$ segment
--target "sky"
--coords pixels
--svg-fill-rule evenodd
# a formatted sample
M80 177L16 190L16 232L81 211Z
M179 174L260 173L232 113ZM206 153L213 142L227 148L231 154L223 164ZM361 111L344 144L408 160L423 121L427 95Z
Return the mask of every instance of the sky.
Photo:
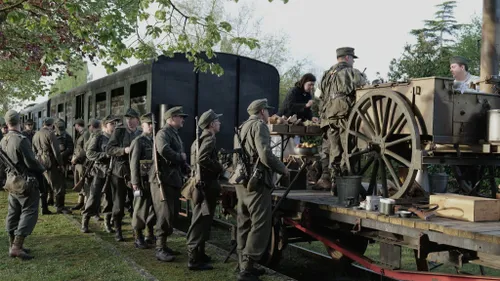
M268 33L276 33L281 32L287 34L289 38L289 48L291 56L297 60L306 59L312 63L307 69L325 70L335 63L336 57L335 50L340 47L349 46L355 48L355 53L360 58L355 61L355 67L363 71L366 67L366 74L370 80L376 79L376 73L380 72L382 77L386 77L391 59L399 57L406 42L413 42L413 37L409 34L410 30L423 27L424 20L433 18L436 11L435 5L442 3L442 0L343 0L290 0L286 5L280 0L275 0L271 3L267 0L241 0L237 3L231 0L227 0L225 7L226 11L236 15L242 3L255 4L256 18L262 18L263 24L262 31ZM482 0L459 0L455 9L455 17L459 23L469 23L474 15L480 15L482 11ZM89 63L89 71L94 81L107 75L105 70L101 65L95 66ZM138 62L134 61L130 64L121 66L117 69L123 69ZM40 102L46 99L41 97L35 102Z

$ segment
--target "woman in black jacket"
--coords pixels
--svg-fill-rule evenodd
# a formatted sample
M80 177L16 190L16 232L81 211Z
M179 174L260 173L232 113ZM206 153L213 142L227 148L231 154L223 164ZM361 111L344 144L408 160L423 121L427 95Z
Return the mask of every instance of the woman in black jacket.
M313 116L311 108L313 102L312 98L312 94L316 80L316 78L312 73L308 73L303 75L299 81L295 85L287 94L284 100L281 108L278 114L280 116L284 116L288 117L292 116L296 114L298 119L307 120L312 120Z

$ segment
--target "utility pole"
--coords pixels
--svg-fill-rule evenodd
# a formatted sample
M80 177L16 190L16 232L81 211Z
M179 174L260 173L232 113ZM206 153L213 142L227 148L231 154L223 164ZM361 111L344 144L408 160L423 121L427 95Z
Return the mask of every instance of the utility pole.
M499 57L498 59L500 44L500 0L483 0L483 13L482 36L480 67L480 90L487 93L494 93L494 86L491 84L486 84L484 81L488 79L493 75L499 75Z

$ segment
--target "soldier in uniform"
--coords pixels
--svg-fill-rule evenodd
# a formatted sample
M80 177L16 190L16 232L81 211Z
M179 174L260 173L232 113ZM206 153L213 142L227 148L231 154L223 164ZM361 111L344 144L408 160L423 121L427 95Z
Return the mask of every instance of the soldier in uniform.
M210 229L215 209L217 196L220 191L220 187L218 178L223 169L222 165L218 160L215 135L220 131L221 124L219 118L223 114L217 114L211 109L202 114L199 120L199 127L204 130L199 138L199 155L196 155L196 140L191 147L191 165L197 163L200 167L200 178L204 185L203 191L205 199L203 203L199 202L192 202L192 218L191 225L187 233L187 249L189 257L188 268L194 270L206 270L214 268L209 263L211 259L205 252L205 244L209 237ZM204 203L210 214L204 214L202 210Z
M22 134L28 138L30 142L30 144L35 133L36 133L34 129L34 123L32 119L28 119L25 123L24 125L24 129L22 132Z
M358 58L354 53L354 48L348 47L345 47L336 49L337 59L337 63L324 73L319 88L321 92L320 101L320 107L321 127L324 131L322 149L323 174L318 184L322 189L332 189L332 179L338 176L341 176L344 170L345 160L343 157L343 146L341 137L344 130L345 122L349 115L350 109L355 104L355 88L366 84L366 79L363 73L353 67L354 59ZM324 167L327 162L328 166ZM331 172L327 173L330 168ZM334 190L336 185L333 185Z
M158 182L154 176L150 177L151 187L151 192L153 200L153 204L156 215L156 232L157 236L156 247L156 258L161 261L169 262L174 260L174 256L181 253L177 251L174 251L167 246L167 237L173 233L173 227L174 219L178 211L178 200L180 196L180 189L182 186L182 170L186 163L186 156L183 143L177 131L183 127L185 119L188 115L184 113L181 105L170 109L165 112L164 117L166 121L166 125L157 133L155 138L159 164L158 165L159 169L158 173L161 178L163 186L159 186ZM165 195L165 201L161 201L162 194ZM160 189L163 188L163 193Z
M110 157L106 152L106 147L113 132L114 132L116 124L120 119L109 115L103 121L103 127L102 131L96 133L89 141L86 152L86 155L88 159L95 162L92 171L93 180L91 186L88 198L85 204L85 208L82 214L82 223L81 232L85 233L89 232L88 226L90 217L98 215L99 207L101 202L102 190L106 181L106 173L110 164ZM111 213L113 204L112 197L112 191L108 188L105 196L105 200L102 212L106 214L105 221L105 230L109 233L115 232L114 231L111 226Z
M272 208L271 190L274 186L273 179L273 171L288 177L289 172L285 165L275 156L272 153L270 145L270 133L266 124L269 116L268 109L273 108L268 105L267 99L260 99L254 101L248 106L247 111L250 115L249 119L241 125L239 135L243 143L243 148L250 156L252 163L247 163L253 167L258 160L257 168L261 173L262 177L256 186L247 185L247 187L236 185L236 191L238 200L237 207L237 240L240 272L238 280L260 280L258 276L264 273L254 268L254 263L260 260L268 245L272 224Z
M75 122L74 127L78 134L74 151L71 161L71 163L74 167L74 184L76 185L81 179L84 173L84 165L86 161L86 156L84 147L90 138L90 133L85 127L85 123L83 119L77 119ZM87 190L85 185L80 192L78 198L78 202L76 206L71 209L74 210L79 210L84 207L85 197L88 193L88 188Z
M66 125L64 121L59 119L56 123L56 129L55 133L57 138L59 142L59 146L61 155L63 162L63 173L65 174L67 168L70 163L71 157L73 153L74 149L74 143L71 136L66 132Z
M65 202L65 180L63 172L64 163L60 151L59 142L53 131L54 119L52 118L47 118L44 122L42 128L33 137L33 142L32 144L34 153L46 170L45 176L47 183L55 197L55 205L57 213L68 214L72 212L68 210L64 207ZM43 199L46 195L42 195L42 212L44 212L44 204Z
M154 231L155 217L152 202L149 180L149 176L153 163L153 156L152 121L152 114L148 113L140 117L140 121L142 125L142 134L133 140L130 146L130 160L131 182L134 193L137 194L134 198L134 208L132 220L132 226L134 230L136 248L142 249L146 249L149 244L154 244ZM149 231L147 240L144 237L143 232L147 225Z
M33 180L30 188L26 194L20 195L10 193L8 197L9 206L8 207L8 213L6 221L6 229L9 234L10 245L8 254L12 257L18 257L24 260L33 258L23 246L25 238L31 234L37 222L40 192L37 186L38 181ZM20 129L20 117L19 113L13 110L8 110L5 116L9 129L9 133L4 137L0 143L1 148L20 171L30 176L40 178L45 169L36 159L31 148L31 144L26 137L21 134Z
M454 88L462 93L467 90L468 91L476 91L476 84L479 83L480 78L469 73L468 61L466 58L459 56L455 56L450 59L450 72L452 73L454 80Z
M139 122L139 115L134 109L129 108L125 115L126 127L117 127L111 136L105 152L116 160L112 171L111 187L113 196L113 220L115 225L116 233L115 237L116 241L124 241L122 233L122 221L128 192L132 191L128 186L130 179L130 167L128 155L130 151L130 145L134 139L142 133L138 128Z

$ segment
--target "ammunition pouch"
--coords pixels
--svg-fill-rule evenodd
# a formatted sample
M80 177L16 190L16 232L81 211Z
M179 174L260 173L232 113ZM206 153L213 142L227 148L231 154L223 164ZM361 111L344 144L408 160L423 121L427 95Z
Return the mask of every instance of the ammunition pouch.
M149 175L150 171L152 168L153 164L154 164L152 160L140 160L140 173L141 177L146 177Z
M38 188L38 182L35 177L23 175L17 175L19 174L9 172L7 175L7 179L3 189L14 195L23 196L28 196L34 188Z

